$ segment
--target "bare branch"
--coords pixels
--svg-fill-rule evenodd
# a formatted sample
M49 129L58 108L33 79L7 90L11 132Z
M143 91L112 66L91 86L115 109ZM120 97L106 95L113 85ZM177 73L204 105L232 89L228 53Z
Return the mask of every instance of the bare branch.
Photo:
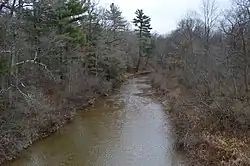
M50 71L46 65L42 63L37 61L38 55L37 57L37 53L35 53L35 56L33 60L27 60L16 63L15 66L23 65L23 64L27 63L31 63L39 65L43 67L52 77L53 78L55 79L52 72Z

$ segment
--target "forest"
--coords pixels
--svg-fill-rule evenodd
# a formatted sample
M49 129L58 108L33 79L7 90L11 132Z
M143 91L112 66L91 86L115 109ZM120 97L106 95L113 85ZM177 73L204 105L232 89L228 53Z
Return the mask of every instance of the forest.
M229 10L221 10L217 5L216 0L202 0L200 11L189 13L181 20L175 30L166 34L152 33L151 19L141 8L135 11L133 20L126 20L119 7L113 3L106 9L93 0L0 0L0 163L6 160L10 160L35 141L55 131L68 121L72 119L77 111L103 97L108 95L128 77L129 73L134 73L142 71L151 71L150 78L153 86L160 92L162 100L167 100L170 107L168 111L171 115L177 140L177 148L185 151L193 163L189 165L250 165L250 89L249 85L250 47L250 0L234 0Z

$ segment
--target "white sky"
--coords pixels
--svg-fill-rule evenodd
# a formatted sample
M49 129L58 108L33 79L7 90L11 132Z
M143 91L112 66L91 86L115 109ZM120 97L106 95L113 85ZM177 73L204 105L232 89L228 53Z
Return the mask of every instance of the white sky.
M153 29L154 32L157 32L163 34L163 33L167 33L176 28L177 24L180 20L182 18L189 12L192 11L199 11L199 10L201 6L201 1L203 0L100 0L100 4L105 7L107 7L112 3L114 3L119 6L123 13L123 15L130 23L135 16L134 12L138 9L143 9L145 14L151 17L151 22ZM230 4L231 0L217 0L217 3L220 8L224 9L230 6Z

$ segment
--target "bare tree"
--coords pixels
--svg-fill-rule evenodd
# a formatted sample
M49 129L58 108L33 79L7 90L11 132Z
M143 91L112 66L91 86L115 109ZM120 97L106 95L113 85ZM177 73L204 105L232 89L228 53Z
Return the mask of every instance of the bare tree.
M206 49L209 49L210 40L212 33L213 28L215 28L216 24L216 22L219 16L219 12L218 8L216 4L216 0L202 0L202 9L201 13L204 24L204 29L205 45Z

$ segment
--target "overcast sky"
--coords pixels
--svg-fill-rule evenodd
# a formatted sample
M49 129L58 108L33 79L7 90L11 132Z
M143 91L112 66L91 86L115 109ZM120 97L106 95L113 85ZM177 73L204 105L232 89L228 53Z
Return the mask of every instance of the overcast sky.
M100 0L100 4L105 7L107 7L112 3L119 5L123 13L123 15L130 23L135 16L134 12L138 9L143 9L146 15L150 16L152 20L151 22L153 29L153 31L155 31L162 34L170 32L170 31L175 29L179 20L187 14L185 13L192 11L196 10L196 11L200 9L202 0ZM231 0L217 0L217 3L220 8L225 8L230 6L230 4Z

